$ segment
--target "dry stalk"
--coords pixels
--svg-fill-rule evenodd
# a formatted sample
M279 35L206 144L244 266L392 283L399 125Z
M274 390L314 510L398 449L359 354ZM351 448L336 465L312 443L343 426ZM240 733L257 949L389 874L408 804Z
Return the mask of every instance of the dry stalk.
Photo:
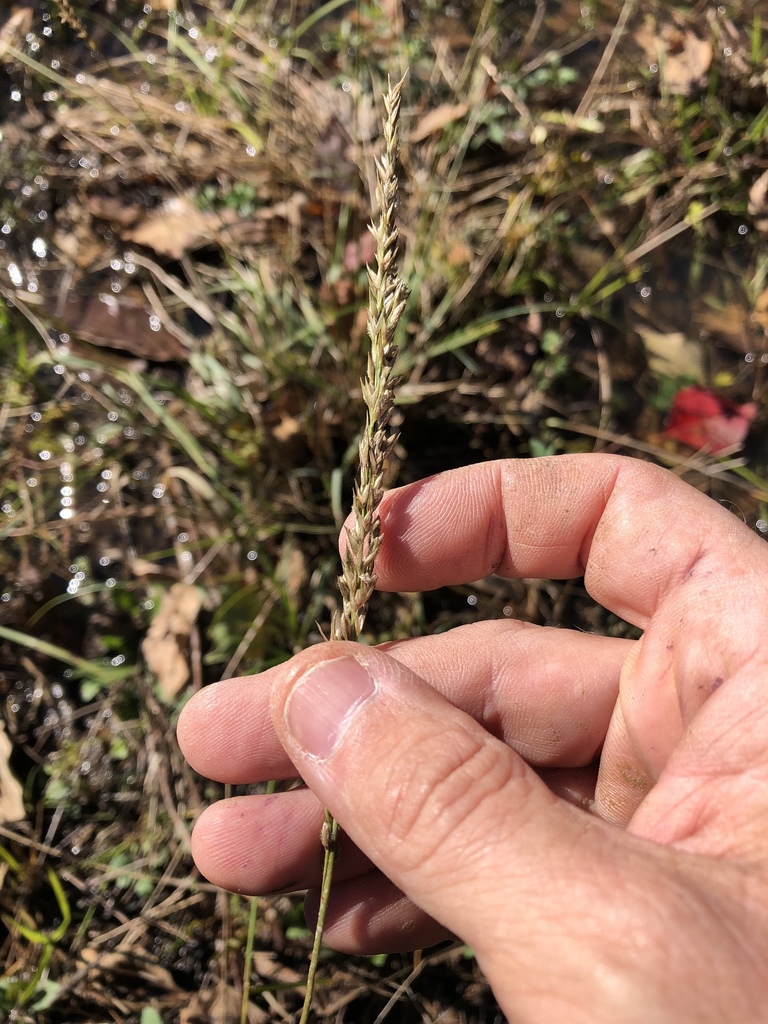
M398 193L396 166L398 151L398 123L402 78L397 84L389 84L384 99L385 116L383 121L384 153L376 162L376 199L379 210L378 222L370 227L376 243L375 267L368 267L369 299L367 329L371 345L362 390L366 411L365 424L359 446L358 474L353 497L353 522L348 532L339 585L343 607L333 616L330 640L353 640L360 635L376 582L375 559L382 542L378 506L384 490L383 481L386 462L397 440L398 432L391 425L396 381L393 370L397 351L393 338L407 300L407 288L398 273L395 215ZM338 823L327 810L322 838L325 851L318 918L308 974L306 994L300 1024L307 1024L310 1011L335 858Z

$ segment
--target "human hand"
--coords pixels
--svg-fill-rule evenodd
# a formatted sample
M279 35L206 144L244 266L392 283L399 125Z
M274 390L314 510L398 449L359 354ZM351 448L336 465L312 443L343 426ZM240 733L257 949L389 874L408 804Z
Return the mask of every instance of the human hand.
M206 776L235 783L301 776L310 790L222 801L203 813L193 835L193 853L203 873L216 883L248 893L308 888L319 885L321 806L327 806L344 828L325 934L328 945L354 952L423 946L453 932L472 946L504 1012L515 1022L764 1022L768 1013L768 547L733 515L661 469L612 456L566 456L475 465L389 493L382 506L383 543L377 564L380 589L411 591L470 581L483 576L565 578L582 576L594 600L644 630L638 643L504 621L481 623L379 649L338 643L318 645L265 674L206 687L189 702L179 722L179 740L192 765Z

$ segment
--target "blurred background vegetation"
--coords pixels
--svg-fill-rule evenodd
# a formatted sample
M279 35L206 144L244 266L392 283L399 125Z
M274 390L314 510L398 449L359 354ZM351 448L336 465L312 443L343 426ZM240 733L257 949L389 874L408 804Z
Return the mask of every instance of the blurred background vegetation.
M759 0L715 4L583 0L378 0L11 0L0 13L0 767L0 1016L10 1021L249 1022L295 1019L309 944L297 898L250 900L217 892L196 875L187 848L198 808L224 792L184 766L172 726L188 694L213 680L262 669L321 639L336 601L336 539L348 505L362 407L358 385L366 361L366 272L380 100L387 78L409 68L402 113L402 261L411 296L400 334L400 443L391 485L478 460L595 450L653 459L725 503L759 532L768 530L765 439L768 311L768 12ZM321 1002L328 1020L471 1022L501 1020L468 950L450 945L421 957L325 958ZM629 626L591 604L580 582L489 580L428 595L382 595L367 622L367 642L442 630L480 618L507 616L628 636Z

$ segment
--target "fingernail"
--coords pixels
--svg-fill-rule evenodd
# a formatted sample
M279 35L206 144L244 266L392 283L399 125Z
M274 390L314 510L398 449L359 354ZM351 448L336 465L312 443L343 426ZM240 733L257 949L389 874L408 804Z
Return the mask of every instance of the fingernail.
M363 666L355 658L344 657L322 663L312 668L295 684L287 702L285 713L287 726L297 743L308 753L320 759L328 758L339 743L356 712L375 692L375 685Z

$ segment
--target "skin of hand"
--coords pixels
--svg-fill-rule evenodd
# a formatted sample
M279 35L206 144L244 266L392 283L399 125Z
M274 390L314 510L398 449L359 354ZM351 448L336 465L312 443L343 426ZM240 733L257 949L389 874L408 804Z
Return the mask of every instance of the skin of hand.
M381 508L383 543L377 564L380 590L417 591L485 577L583 578L593 600L643 630L636 642L500 620L374 649L344 642L316 645L264 674L207 686L188 703L178 723L179 742L193 767L210 778L236 783L301 776L309 789L221 801L203 812L193 834L193 854L203 874L222 886L255 894L319 886L322 805L335 814L343 829L325 935L328 945L355 953L422 947L453 933L472 946L503 1011L515 1022L597 1024L768 1021L768 546L732 514L667 472L629 458L585 455L487 463L442 474L388 493Z

